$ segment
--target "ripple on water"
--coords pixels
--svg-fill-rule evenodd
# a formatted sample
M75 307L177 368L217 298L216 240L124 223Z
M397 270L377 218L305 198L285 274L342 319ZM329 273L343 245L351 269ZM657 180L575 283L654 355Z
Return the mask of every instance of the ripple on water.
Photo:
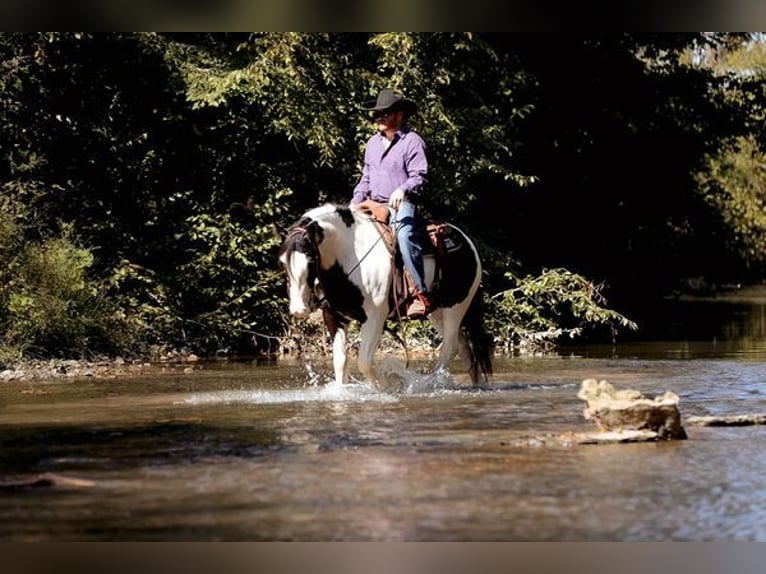
M357 381L341 388L331 383L331 366L197 371L177 377L123 382L72 381L38 388L67 391L64 401L56 394L22 394L30 384L4 385L0 449L9 481L50 472L95 483L91 488L4 493L0 513L0 538L14 540L391 540L569 540L766 540L765 427L689 428L690 440L640 444L554 446L540 441L517 445L514 438L557 435L593 427L582 415L583 405L576 395L583 378L595 377L651 395L668 390L680 393L682 414L731 414L766 411L763 362L723 357L668 361L664 352L647 358L496 360L494 380L486 391L473 388L461 363L453 373L423 374L425 363L384 360L378 363L383 386L377 389Z
M351 383L342 387L334 384L330 384L325 386L291 390L225 390L221 391L193 393L183 399L182 403L196 405L223 404L279 404L299 402L366 402L370 401L383 402L393 402L397 400L396 396L379 392L369 386L362 384Z
M365 382L353 379L350 383L339 385L316 371L310 363L305 364L307 379L302 383L304 387L293 389L280 389L228 390L197 392L192 393L177 402L179 404L202 405L221 404L280 404L302 402L371 402L390 403L398 401L402 397L414 395L431 395L462 393L473 388L455 380L448 370L440 369L426 373L418 372L408 369L403 361L393 358L383 358L378 366L379 386L375 387Z

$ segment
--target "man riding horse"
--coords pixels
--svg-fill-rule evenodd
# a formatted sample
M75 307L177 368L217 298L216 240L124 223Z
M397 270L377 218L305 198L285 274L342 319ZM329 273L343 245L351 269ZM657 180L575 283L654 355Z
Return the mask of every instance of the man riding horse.
M446 369L458 352L466 362L472 382L476 385L487 383L492 371L491 360L492 338L484 328L480 288L482 265L475 244L461 229L449 223L438 224L433 248L424 259L424 250L430 242L417 208L428 169L425 142L405 124L418 107L399 93L386 89L380 92L377 99L366 103L378 130L366 143L362 176L356 186L350 206L327 204L306 211L288 231L278 257L287 274L290 314L300 317L306 317L315 304L322 307L326 326L333 340L333 367L337 385L348 383L348 326L355 321L361 325L357 364L361 375L373 384L379 382L372 362L386 322L394 309L399 310L397 286L401 285L393 265L388 236L378 224L383 219L388 219L395 234L402 260L413 285L405 291L415 292L406 314L410 317L427 317L441 338L437 369ZM368 211L380 211L391 217L370 216ZM375 209L366 209L370 201Z
M414 284L414 299L407 310L407 316L412 318L427 316L435 307L426 285L424 273L423 252L426 239L423 225L419 218L417 205L427 176L428 166L425 141L406 124L407 120L417 109L417 104L388 88L379 92L377 99L365 102L365 108L371 112L371 119L376 123L377 131L366 143L362 176L355 187L351 204L355 206L366 200L371 200L388 206L391 213L390 223L394 231L404 264Z

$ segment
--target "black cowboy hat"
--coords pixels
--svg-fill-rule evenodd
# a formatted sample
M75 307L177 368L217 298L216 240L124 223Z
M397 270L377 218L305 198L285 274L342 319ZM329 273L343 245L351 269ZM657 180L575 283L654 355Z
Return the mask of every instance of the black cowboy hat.
M364 106L367 110L372 112L393 111L403 110L408 117L416 111L418 106L412 101L406 98L402 94L389 89L382 89L378 95L377 99L365 102Z

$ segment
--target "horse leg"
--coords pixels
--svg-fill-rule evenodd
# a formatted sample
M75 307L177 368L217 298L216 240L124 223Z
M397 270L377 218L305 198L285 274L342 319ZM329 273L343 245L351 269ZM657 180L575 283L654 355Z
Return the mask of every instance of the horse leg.
M458 351L459 346L460 324L462 319L463 313L459 306L454 308L446 308L442 310L441 325L440 333L442 336L442 340L437 367L446 369L449 363L455 356Z
M441 351L439 365L445 367L454 357L456 352L462 361L471 369L474 361L473 353L470 346L468 338L459 325L456 330L453 326L456 319L452 319L450 329L457 334L456 341L456 351L448 348L446 351L443 345ZM436 317L433 313L429 318L443 340L446 342L444 322L441 316ZM479 386L477 382L474 378L473 372L471 376L475 386Z
M458 344L458 354L461 360L470 368L473 360L473 356L467 337L461 330L459 333Z
M374 314L370 313L367 319L362 325L360 330L361 340L358 356L358 368L366 380L377 387L379 382L375 373L373 366L373 358L379 344L385 320L385 308L382 313Z
M428 318L432 325L438 333L440 337L443 337L443 333L444 329L443 324L443 309L437 308L435 311L428 315Z
M345 385L348 381L347 354L347 329L344 324L343 326L338 326L333 338L333 365L335 376L335 383L338 385Z

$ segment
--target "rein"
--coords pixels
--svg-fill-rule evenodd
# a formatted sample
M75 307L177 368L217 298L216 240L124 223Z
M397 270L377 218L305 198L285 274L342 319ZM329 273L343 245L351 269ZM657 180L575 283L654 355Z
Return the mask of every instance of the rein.
M311 237L308 228L301 226L296 226L289 231L286 239L296 235L304 235L313 248L314 270L316 284L311 287L317 301L318 306L329 313L329 306L320 277L321 273L321 257L318 246ZM405 356L405 368L409 367L409 355L400 307L401 303L398 298L396 283L395 255L396 247L396 233L392 233L393 242L389 250L390 254L391 273L392 283L391 287L393 294L395 310L400 333L393 333L399 340L402 345ZM380 241L384 239L383 233L376 227L379 236L354 266L344 276L348 278L371 253Z
M382 240L383 236L380 234L378 238L367 251L353 267L350 271L346 273L346 277L349 277L361 264L367 257L379 242Z
M313 245L316 258L316 263L317 271L321 270L318 246L311 239L307 228L298 226L291 229L286 238L286 239L294 235L301 234L305 235L309 241ZM347 278L355 271L370 254L379 242L384 238L380 234L378 238L367 251L349 271L344 274Z
M312 247L312 251L311 255L314 259L313 270L316 280L315 285L310 286L316 298L318 306L324 309L329 305L325 294L321 279L321 255L318 247L311 237L308 228L301 226L296 226L289 231L287 235L286 240L295 235L304 235ZM377 244L383 238L380 235L378 238L367 251L361 259L347 272L345 272L345 277L349 277L361 264L370 254Z

